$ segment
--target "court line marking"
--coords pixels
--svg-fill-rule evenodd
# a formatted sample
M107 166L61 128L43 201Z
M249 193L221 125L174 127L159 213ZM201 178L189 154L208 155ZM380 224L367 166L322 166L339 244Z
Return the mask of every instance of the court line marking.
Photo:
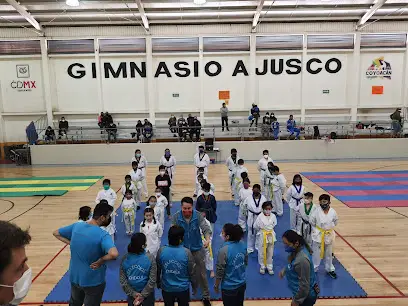
M9 220L7 221L10 222L14 220L28 212L33 209L41 203L47 196L43 196L43 198L33 206L27 210L20 214L16 216Z
M54 256L40 271L33 279L32 282L33 284L37 279L51 264L62 252L68 245L66 243Z
M393 212L402 216L406 218L408 218L408 216L399 212L392 209L388 207L386 207L387 209Z
M0 213L0 215L2 215L10 211L14 208L15 204L14 202L10 200L0 199L0 201L3 201L11 203L11 205L7 210Z
M336 234L358 255L379 275L396 291L402 296L406 297L404 293L399 289L383 274L367 259L355 248L341 235L336 231Z
M398 235L394 234L385 234L383 235L343 235L343 237L352 238L373 238L390 237L395 237Z

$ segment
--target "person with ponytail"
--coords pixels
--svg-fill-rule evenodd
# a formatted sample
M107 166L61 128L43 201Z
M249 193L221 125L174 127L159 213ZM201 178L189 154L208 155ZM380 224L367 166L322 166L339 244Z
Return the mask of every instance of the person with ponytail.
M248 255L245 244L241 241L244 234L241 226L237 224L235 225L229 223L224 225L221 235L225 242L219 251L216 267L216 280L214 286L215 293L219 293L219 287L221 283L222 299L224 306L243 306L244 304L246 285L246 268L248 264Z
M154 215L154 211L152 207L147 207L144 211L144 218L140 225L140 233L142 233L146 236L147 242L146 250L155 257L160 247L161 242L161 238L163 234L163 229L160 223L156 219Z
M313 306L316 302L317 297L320 291L319 287L316 281L316 276L314 270L313 261L311 256L312 252L309 246L302 237L296 232L292 230L287 230L282 237L286 252L289 254L288 259L288 264L279 274L280 278L286 277L289 289L290 289L293 295L291 306Z
M154 306L155 301L154 290L156 285L157 273L157 267L155 259L153 255L145 251L146 247L146 236L142 233L137 233L132 236L130 244L128 246L128 253L122 258L120 272L120 283L124 291L128 297L128 306L133 306L137 305L144 306Z

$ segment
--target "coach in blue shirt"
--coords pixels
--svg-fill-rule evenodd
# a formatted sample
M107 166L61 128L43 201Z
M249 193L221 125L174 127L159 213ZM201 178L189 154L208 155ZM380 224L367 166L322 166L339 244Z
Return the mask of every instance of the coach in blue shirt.
M98 306L101 302L105 287L106 262L118 258L118 252L114 244L110 235L100 227L109 225L111 221L111 216L113 209L105 199L95 206L92 219L86 222L75 223L57 230L52 234L59 240L70 245L71 256L69 272L70 272L71 292L70 305L73 306Z

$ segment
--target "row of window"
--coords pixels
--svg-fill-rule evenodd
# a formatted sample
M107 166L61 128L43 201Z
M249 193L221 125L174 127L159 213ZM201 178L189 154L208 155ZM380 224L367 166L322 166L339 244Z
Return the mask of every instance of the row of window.
M302 50L304 35L268 35L268 36L256 36L256 51L279 50ZM250 47L250 36L234 36L230 37L203 37L203 52L249 51ZM152 38L152 53L183 52L199 52L199 37L164 38ZM354 48L354 34L342 34L338 35L306 35L306 45L308 49L339 49L350 50ZM116 39L98 39L100 53L146 53L146 42L145 38L120 38ZM66 54L95 53L94 39L74 39L72 40L48 40L48 54ZM407 41L407 33L387 34L361 34L361 35L361 43L360 45L362 49L373 48L405 48ZM28 55L41 54L40 40L16 40L14 41L0 41L0 55Z

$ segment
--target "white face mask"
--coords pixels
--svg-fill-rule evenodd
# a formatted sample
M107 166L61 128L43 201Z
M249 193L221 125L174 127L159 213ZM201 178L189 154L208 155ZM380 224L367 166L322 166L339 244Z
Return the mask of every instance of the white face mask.
M5 285L1 285L0 283L0 287L4 287L13 288L14 297L10 304L15 305L19 305L22 301L27 295L31 286L32 282L32 270L33 269L29 268L24 273L20 279L15 282L13 286Z
M160 175L164 176L165 172L166 171L160 171Z
M270 216L272 212L271 210L263 210L264 215L266 216Z
M156 197L160 197L161 195L161 193L156 193Z
M211 193L209 192L205 192L204 190L203 194L206 196L207 196Z
M308 205L309 204L311 203L311 200L307 199L306 200L305 198L304 203Z
M263 157L266 159L268 159L268 154L264 154Z

